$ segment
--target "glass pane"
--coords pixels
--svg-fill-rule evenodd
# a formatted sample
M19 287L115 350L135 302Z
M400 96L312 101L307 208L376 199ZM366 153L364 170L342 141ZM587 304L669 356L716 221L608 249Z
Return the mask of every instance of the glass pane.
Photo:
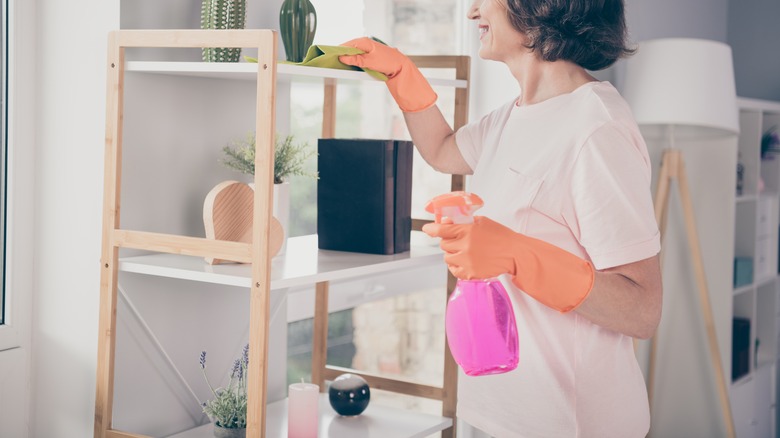
M0 281L0 325L4 324L5 318L5 306L6 238L6 211L7 167L7 44L8 38L6 21L7 13L7 1L3 1L0 10L0 35L2 35L2 44L0 44L0 161Z
M459 23L466 19L455 12L461 10L459 0L316 0L314 4L318 12L318 26L315 40L318 44L337 45L362 35L373 35L400 49L406 54L449 55L458 53L459 36L451 30L460 30ZM385 87L378 83L352 83L345 81L338 85L337 97L336 138L380 138L409 139L403 116ZM291 90L291 134L315 148L321 133L323 92L322 83L293 83ZM290 237L316 233L317 205L317 180L306 176L291 178L291 200ZM424 211L424 206L433 196L449 191L451 176L435 172L415 151L412 193L412 218L430 218ZM454 111L454 91L449 88L436 90L439 96L438 105L451 124ZM306 172L315 173L317 168L317 157L313 154L306 166ZM452 77L453 71L445 71L443 77ZM433 69L425 74L438 74Z

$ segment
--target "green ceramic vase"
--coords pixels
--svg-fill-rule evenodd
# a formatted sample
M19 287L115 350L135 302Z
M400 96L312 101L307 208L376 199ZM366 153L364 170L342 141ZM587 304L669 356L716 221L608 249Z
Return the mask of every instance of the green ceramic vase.
M246 12L246 0L202 0L201 15L201 29L243 29L245 26ZM238 62L240 58L241 48L202 48L202 55L203 61L210 62Z
M279 19L280 23L280 31L286 54L287 61L294 62L302 62L309 48L313 42L316 30L317 18L315 9L309 0L285 0L281 6Z

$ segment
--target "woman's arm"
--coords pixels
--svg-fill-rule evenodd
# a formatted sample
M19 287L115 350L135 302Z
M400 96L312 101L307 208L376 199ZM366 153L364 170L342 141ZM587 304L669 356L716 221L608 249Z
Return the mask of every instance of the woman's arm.
M575 311L598 325L636 338L648 338L653 335L660 319L662 286L658 255L636 262L600 271L596 271L590 262L547 242L518 233L486 217L476 216L472 224L426 224L422 230L433 237L442 238L440 245L445 254L444 259L453 275L460 279L492 278L505 273L512 275L512 282L521 290L543 304L560 312Z
M587 297L574 311L598 325L636 338L647 339L653 336L660 321L662 304L662 279L658 254L650 258L636 262L595 272L595 282Z
M446 121L437 106L435 105L427 109L419 112L405 112L404 117L413 142L426 162L439 172L450 174L471 174L472 170L462 156L455 142L455 133Z
M360 54L339 56L339 60L345 64L375 70L387 75L386 86L404 114L405 120L413 141L426 162L440 172L452 174L470 174L471 170L465 161L456 145L454 132L444 118L436 105L437 95L420 71L409 58L397 50L369 38L364 37L345 42L344 46L354 47L364 52Z

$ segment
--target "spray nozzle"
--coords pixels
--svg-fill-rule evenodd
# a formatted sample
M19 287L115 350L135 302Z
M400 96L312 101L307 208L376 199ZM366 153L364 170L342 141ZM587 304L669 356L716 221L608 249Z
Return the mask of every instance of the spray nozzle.
M442 218L449 218L453 223L458 224L469 223L473 222L473 216L474 212L483 206L484 202L478 195L462 191L456 191L444 194L435 197L429 201L425 208L426 211L434 214L436 223L442 223Z

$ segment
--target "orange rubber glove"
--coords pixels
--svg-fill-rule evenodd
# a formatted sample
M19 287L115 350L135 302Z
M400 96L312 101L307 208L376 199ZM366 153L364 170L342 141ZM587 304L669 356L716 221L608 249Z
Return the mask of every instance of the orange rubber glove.
M359 49L366 53L358 55L341 55L338 60L345 64L374 70L384 74L388 77L386 84L391 94L403 112L418 112L429 108L436 103L437 95L419 70L409 58L396 49L388 46L366 37L361 37L340 45Z
M511 275L513 284L540 302L561 312L571 311L581 304L592 290L596 272L591 263L549 243L518 233L486 217L475 215L473 224L426 224L423 229L429 236L442 238L440 245L445 254L444 258L454 276L461 279L488 279L507 273Z

